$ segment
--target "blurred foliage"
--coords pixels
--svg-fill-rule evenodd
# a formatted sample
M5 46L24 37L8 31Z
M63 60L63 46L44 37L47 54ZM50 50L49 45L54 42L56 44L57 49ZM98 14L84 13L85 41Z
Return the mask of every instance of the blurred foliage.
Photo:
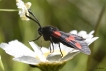
M67 32L71 31L72 30L79 30L77 31L84 30L88 32L88 33L93 30L95 30L96 31L95 36L98 36L99 38L97 41L90 46L92 53L90 56L85 55L81 53L76 56L65 65L61 70L62 71L84 71L106 71L106 49L106 27L106 7L105 9L106 0L29 0L32 4L31 10L36 16L40 22L42 26L44 26L51 25L56 27L62 31ZM0 11L0 43L4 42L8 42L12 40L17 39L22 42L28 46L30 45L26 42L35 38L38 37L38 31L37 33L38 26L35 22L31 21L22 21L19 16L17 11L15 12L10 12ZM4 51L0 49L0 55L2 56L2 60L4 64L5 70L6 71L41 71L37 68L33 68L29 67L29 65L13 61L11 56L7 55ZM15 0L0 0L0 9L17 9ZM49 46L49 42L43 41L43 46ZM41 45L40 43L42 39L42 38L35 42L39 45ZM28 0L23 0L25 1L23 2L28 2Z

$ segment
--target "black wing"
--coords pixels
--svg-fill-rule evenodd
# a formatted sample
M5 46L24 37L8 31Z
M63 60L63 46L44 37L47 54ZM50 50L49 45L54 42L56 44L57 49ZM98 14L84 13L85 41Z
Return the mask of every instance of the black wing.
M65 33L61 31L53 31L51 35L52 37L56 39L60 42L67 46L72 47L70 48L75 48L79 50L85 54L90 55L91 52L87 43L83 40L86 40L81 37L80 36L68 33Z

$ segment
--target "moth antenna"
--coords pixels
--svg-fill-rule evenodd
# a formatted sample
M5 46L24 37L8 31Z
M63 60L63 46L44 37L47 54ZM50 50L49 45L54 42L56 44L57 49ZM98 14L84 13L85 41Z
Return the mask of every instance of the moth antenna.
M29 10L28 9L29 14L31 14L34 18L34 19L26 14L25 14L27 18L31 19L32 20L38 24L41 29L41 26L38 20L33 13Z
M36 21L40 24L38 20L34 14L30 11L30 9L27 11L34 17Z

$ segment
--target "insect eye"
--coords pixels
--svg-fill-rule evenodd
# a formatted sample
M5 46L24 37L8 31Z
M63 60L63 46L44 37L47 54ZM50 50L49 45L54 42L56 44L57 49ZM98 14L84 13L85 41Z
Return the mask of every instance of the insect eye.
M54 30L54 28L52 27L49 28L52 30Z
M43 34L39 31L38 33L41 35Z
M53 30L53 28L50 29Z
M43 32L41 28L39 28L38 31L39 34L42 35L42 31Z

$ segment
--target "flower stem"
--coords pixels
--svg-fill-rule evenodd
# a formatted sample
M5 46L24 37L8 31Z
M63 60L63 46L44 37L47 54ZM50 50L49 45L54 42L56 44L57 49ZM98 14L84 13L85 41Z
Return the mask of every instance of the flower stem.
M10 12L15 11L19 11L16 9L0 9L0 11L8 11Z
M95 37L100 26L100 24L103 14L105 10L105 4L102 8L101 13L100 11L99 17L96 24L95 28L95 32L94 35ZM91 71L93 68L92 69L93 65L92 67L93 64L92 63L95 61L91 58L93 58L93 54L89 56L88 60L87 67L86 71ZM92 52L94 47L94 42L91 47ZM94 64L95 65L95 62Z
M5 71L4 68L1 58L1 55L0 58L0 69L3 71Z
M102 9L98 19L95 27L95 31L94 35L95 37L99 28L102 17L105 10L105 4Z

